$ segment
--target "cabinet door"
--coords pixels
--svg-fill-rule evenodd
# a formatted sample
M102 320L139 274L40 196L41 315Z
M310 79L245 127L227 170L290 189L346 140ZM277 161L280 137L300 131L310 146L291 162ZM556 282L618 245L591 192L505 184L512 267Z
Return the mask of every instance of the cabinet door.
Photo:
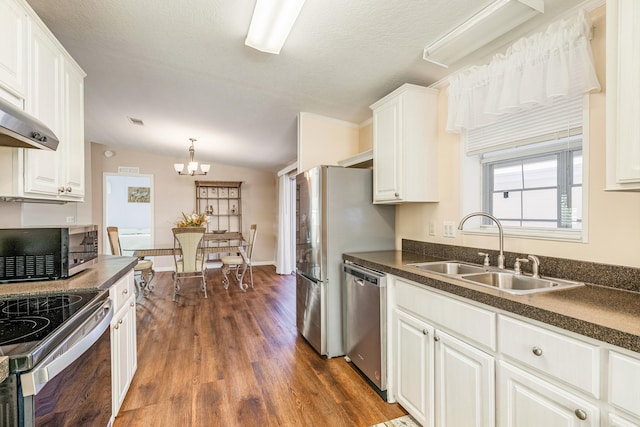
M26 45L26 27L27 17L23 8L14 0L0 0L0 86L4 88L9 93L19 98L23 98L26 91L26 71L25 69L27 48Z
M402 131L401 121L402 107L401 98L398 97L389 101L375 110L373 116L373 130L374 168L374 201L394 201L402 199L402 179L401 175Z
M600 425L600 417L598 408L594 403L555 386L541 379L517 368L501 360L498 365L498 427L531 427L550 426L559 427L563 426L572 427L596 427Z
M75 69L72 64L65 62L63 77L64 77L64 147L61 184L64 189L63 193L65 197L74 198L82 198L84 194L85 161L84 156L84 76Z
M610 414L609 417L608 427L640 427L640 419L634 419L623 417L617 414Z
M640 140L638 136L640 132L640 122L638 118L640 111L640 63L637 59L637 48L640 41L640 32L638 26L640 19L640 3L636 0L607 0L606 32L607 46L606 70L607 106L607 189L624 190L640 190Z
M636 417L640 417L640 359L630 357L611 350L609 354L609 376L608 389L609 402L616 407L634 414Z
M441 331L436 331L435 362L435 403L436 425L444 427L471 426L480 426L493 427L495 423L494 404L495 386L494 382L495 374L494 360L493 356L487 354Z
M137 344L136 321L136 308L135 295L132 295L129 300L128 303L126 319L123 323L123 327L126 332L127 353L127 380L125 394L127 389L128 390L134 375L137 369Z
M61 75L63 57L58 48L45 32L35 23L31 22L30 62L29 71L29 94L27 106L27 111L50 127L57 137L62 139L62 80ZM25 150L25 192L53 195L57 195L59 191L60 164L64 150L64 141L61 141L56 151L31 150Z
M135 297L131 296L124 307L112 321L111 326L112 352L113 406L113 414L116 416L125 397L137 366L136 344L135 317Z
M429 325L416 319L400 310L394 309L395 335L395 373L395 395L398 402L418 421L424 426L434 427L434 382L433 378L434 366L434 329Z

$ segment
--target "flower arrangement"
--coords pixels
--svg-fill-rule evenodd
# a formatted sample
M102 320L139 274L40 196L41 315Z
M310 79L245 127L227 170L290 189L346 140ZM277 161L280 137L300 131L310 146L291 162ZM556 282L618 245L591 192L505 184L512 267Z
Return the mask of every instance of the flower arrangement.
M183 211L181 220L177 222L177 227L202 227L207 222L207 218L205 214L201 214L193 213L190 215L186 215Z

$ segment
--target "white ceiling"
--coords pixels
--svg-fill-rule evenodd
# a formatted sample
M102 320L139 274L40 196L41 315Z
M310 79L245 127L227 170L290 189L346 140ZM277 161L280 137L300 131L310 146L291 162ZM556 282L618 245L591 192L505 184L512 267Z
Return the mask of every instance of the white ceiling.
M26 0L85 71L85 131L87 140L113 146L152 151L185 160L190 138L196 138L196 160L276 170L296 161L296 116L301 110L359 124L372 116L368 106L405 82L429 86L470 60L479 61L509 41L543 25L583 0L545 0L545 14L448 70L421 60L423 47L490 2L484 0L307 0L280 55L262 53L243 45L255 2L251 0L191 0L187 2L163 0ZM144 128L131 124L128 117L144 120Z

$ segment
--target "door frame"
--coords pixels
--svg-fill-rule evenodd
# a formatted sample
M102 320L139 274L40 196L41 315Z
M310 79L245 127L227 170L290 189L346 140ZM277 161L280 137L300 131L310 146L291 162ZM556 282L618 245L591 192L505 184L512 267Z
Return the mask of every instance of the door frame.
M150 244L152 248L154 244L154 198L154 176L150 174L120 173L104 172L103 175L103 204L102 221L104 225L102 230L103 234L103 253L110 255L111 251L106 230L107 225L107 212L108 202L107 204L108 196L107 185L108 177L115 176L120 176L138 178L148 178L150 181Z

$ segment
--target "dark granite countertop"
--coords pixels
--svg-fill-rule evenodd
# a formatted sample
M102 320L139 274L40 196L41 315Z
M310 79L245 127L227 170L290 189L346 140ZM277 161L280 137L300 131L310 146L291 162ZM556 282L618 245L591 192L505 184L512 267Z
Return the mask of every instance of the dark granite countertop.
M0 296L7 296L32 293L53 292L78 289L107 289L116 282L134 267L137 262L137 257L124 257L108 255L99 255L98 262L94 265L68 279L60 280L42 281L0 284Z
M620 347L636 352L640 352L640 293L589 284L581 287L524 295L513 295L497 290L432 273L424 272L405 266L409 263L437 261L442 259L410 252L396 251L379 251L344 254L344 259L380 271L391 274L499 309L526 317Z

